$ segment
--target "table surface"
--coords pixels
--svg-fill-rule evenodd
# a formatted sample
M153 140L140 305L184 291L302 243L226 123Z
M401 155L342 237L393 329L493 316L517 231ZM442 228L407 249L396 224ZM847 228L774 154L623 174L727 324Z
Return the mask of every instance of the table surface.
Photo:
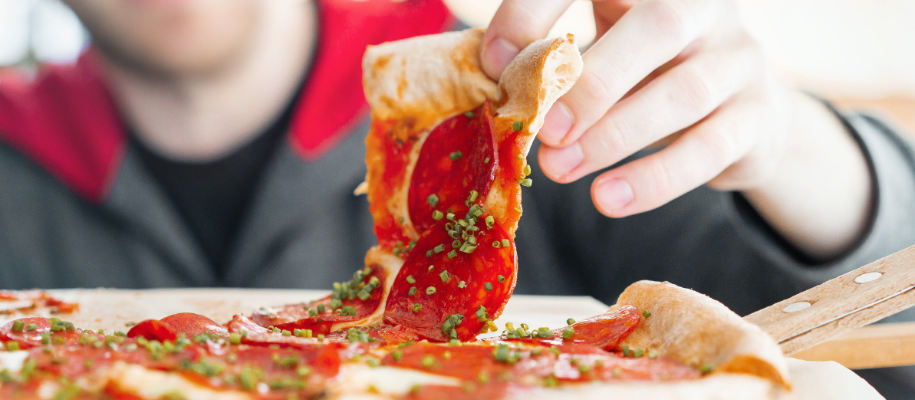
M310 300L326 295L328 291L300 290L241 289L166 289L144 290L83 289L51 290L52 294L65 300L79 302L80 311L62 317L80 327L91 329L103 328L108 331L126 331L130 325L145 319L156 319L180 312L192 312L205 315L218 322L228 321L235 313L248 315L254 310L263 306L273 306ZM819 399L826 400L851 400L883 399L880 395L863 380L851 371L834 362L809 362L788 358L790 373L795 386L789 400ZM546 296L517 295L512 297L501 317L495 322L501 327L505 322L526 323L532 327L553 327L564 326L568 318L581 319L607 311L608 306L590 297ZM22 316L0 316L0 324ZM0 309L7 308L0 302Z

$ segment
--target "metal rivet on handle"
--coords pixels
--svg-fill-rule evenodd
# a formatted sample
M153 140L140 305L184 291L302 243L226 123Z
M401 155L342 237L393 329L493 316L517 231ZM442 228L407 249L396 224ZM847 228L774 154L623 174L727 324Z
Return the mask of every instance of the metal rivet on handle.
M879 272L869 272L871 273L866 273L859 276L854 279L855 282L861 284L870 282L874 281L878 279L883 275Z
M798 302L796 303L790 304L784 307L782 311L788 313L792 313L801 311L805 310L811 306L811 303L807 302Z

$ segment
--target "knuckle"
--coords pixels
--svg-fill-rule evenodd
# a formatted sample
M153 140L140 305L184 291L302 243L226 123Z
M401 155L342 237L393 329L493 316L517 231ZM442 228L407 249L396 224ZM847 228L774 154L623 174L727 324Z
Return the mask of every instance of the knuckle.
M684 43L687 39L687 29L681 7L676 6L673 2L662 0L650 0L643 3L644 9L646 15L647 23L663 37L670 39L678 43Z
M600 106L614 102L614 95L613 86L609 74L605 71L599 72L589 71L582 74L576 87L580 87L584 90L583 97L578 101L583 105ZM603 107L587 107L596 110Z
M652 163L651 173L654 178L652 181L653 191L654 197L658 198L667 199L672 197L676 187L675 182L675 174L668 163L657 161Z
M726 131L720 128L710 128L714 130L708 131L703 135L699 135L698 139L700 143L706 150L709 158L714 166L721 169L733 163L736 159L737 152L735 139Z
M682 106L694 111L706 114L712 111L716 107L716 102L711 87L705 76L693 67L683 65L678 70L675 80L679 83Z
M759 69L766 65L766 61L765 52L761 44L745 30L742 29L735 33L737 46L738 49L743 56L749 59L751 63L750 65L755 69Z
M583 149L586 153L599 154L604 158L611 158L615 155L625 151L628 145L626 127L612 119L605 119L599 125L597 130L590 131L588 134L592 140L587 141Z

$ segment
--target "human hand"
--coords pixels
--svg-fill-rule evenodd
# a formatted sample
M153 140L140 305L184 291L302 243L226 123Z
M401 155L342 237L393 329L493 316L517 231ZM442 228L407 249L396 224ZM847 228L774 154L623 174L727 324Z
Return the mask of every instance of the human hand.
M783 87L766 68L761 49L740 24L734 0L593 0L598 39L583 55L584 68L578 83L551 108L538 135L543 144L538 155L544 173L556 182L567 183L614 164L660 140L669 142L665 149L598 175L592 184L592 198L599 211L608 216L621 217L654 209L703 184L722 190L749 190L766 181L778 168L789 139L786 128L791 118L793 92ZM481 55L486 73L496 79L518 51L546 34L573 0L504 0L487 30Z

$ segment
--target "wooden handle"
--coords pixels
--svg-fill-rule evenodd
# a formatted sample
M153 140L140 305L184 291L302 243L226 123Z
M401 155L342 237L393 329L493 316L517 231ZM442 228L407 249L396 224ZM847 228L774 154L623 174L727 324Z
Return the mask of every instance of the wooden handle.
M746 320L759 326L777 341L786 355L790 355L852 330L871 323L915 305L915 246L912 246L763 309L745 317Z
M809 361L835 361L850 369L861 369L900 366L907 365L915 365L915 323L897 323L893 324L880 324L862 327L811 348L797 352L792 357Z

